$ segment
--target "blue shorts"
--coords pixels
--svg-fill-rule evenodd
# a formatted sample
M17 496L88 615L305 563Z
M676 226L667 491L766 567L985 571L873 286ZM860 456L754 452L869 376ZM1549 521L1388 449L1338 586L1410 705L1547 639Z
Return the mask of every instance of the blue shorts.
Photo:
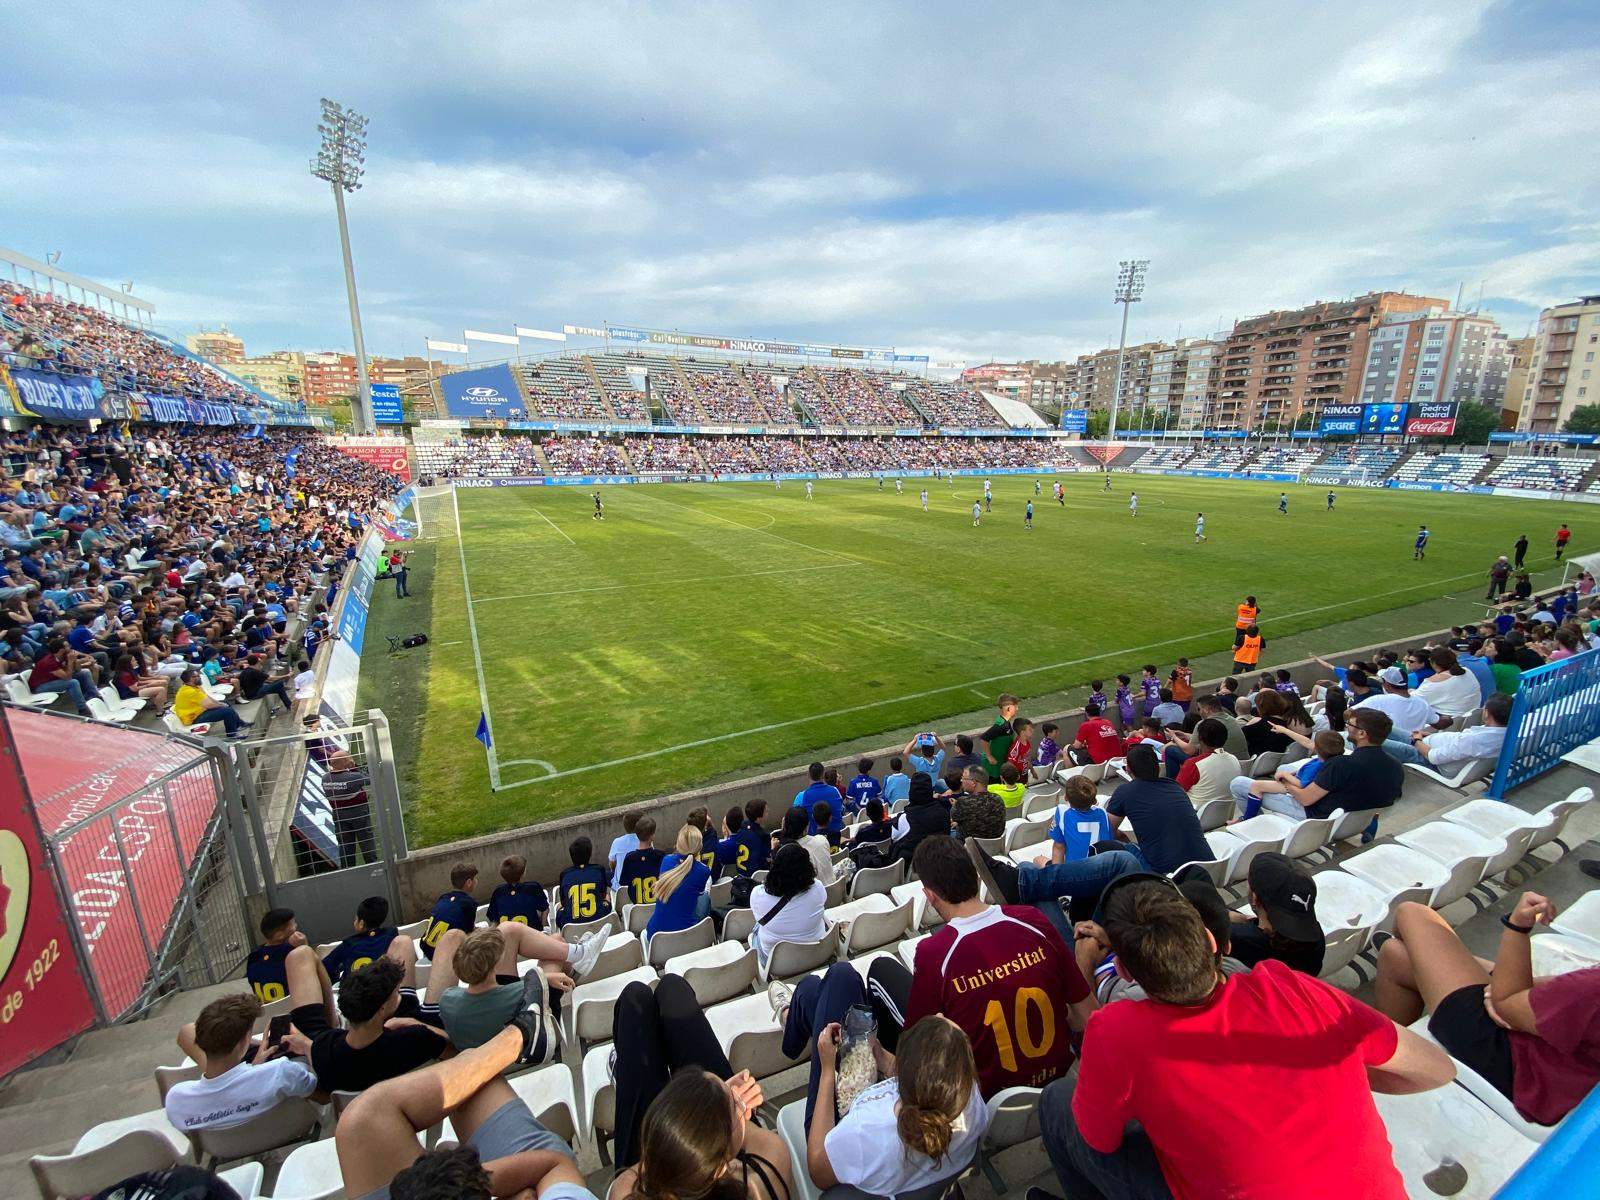
M564 1139L543 1127L520 1097L514 1097L489 1116L468 1139L466 1144L477 1150L482 1163L529 1151L550 1151L574 1158L573 1152ZM587 1189L571 1184L555 1184L543 1191L542 1200L596 1200ZM358 1200L389 1200L389 1186L385 1186L362 1195Z

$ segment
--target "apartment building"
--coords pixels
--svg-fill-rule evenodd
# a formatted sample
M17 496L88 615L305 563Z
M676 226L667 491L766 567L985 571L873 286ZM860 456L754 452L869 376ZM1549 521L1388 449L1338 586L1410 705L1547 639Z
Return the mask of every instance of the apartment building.
M1238 321L1213 356L1211 425L1223 428L1267 428L1292 425L1302 415L1314 418L1324 405L1358 403L1371 335L1387 314L1448 310L1446 300L1394 292L1376 292L1345 301L1321 302L1294 310L1272 312Z
M1558 432L1577 407L1600 403L1600 295L1592 295L1542 310L1539 318L1528 373L1526 395L1519 417L1517 430L1529 432Z
M1370 334L1359 399L1362 404L1444 402L1484 404L1499 412L1505 397L1510 364L1509 341L1490 317L1446 311L1442 308L1416 312L1391 312L1382 316Z
M1187 429L1204 428L1210 373L1218 342L1210 339L1182 339L1170 345L1160 344L1151 354L1145 411L1153 420L1141 422L1138 410L1128 418L1146 424Z
M1080 357L1077 361L1077 390L1079 394L1074 406L1093 409L1110 409L1116 386L1118 352L1115 347ZM1119 408L1123 414L1143 408L1148 398L1153 354L1168 347L1162 342L1148 342L1126 348Z
M277 351L264 355L247 357L229 367L233 373L263 391L287 403L299 404L304 401L303 383L305 372L305 355L292 351Z
M201 329L185 338L185 344L191 352L206 360L221 366L230 367L245 360L245 349L242 339L231 333L225 324L214 330Z
M1520 421L1522 411L1528 400L1529 369L1537 339L1531 335L1523 338L1511 338L1506 341L1509 357L1505 395L1501 411L1501 428L1521 428Z

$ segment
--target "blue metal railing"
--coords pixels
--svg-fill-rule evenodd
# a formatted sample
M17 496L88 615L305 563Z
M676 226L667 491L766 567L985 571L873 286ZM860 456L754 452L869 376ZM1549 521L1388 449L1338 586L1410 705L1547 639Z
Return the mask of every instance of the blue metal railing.
M1558 766L1562 756L1600 736L1600 650L1592 650L1525 672L1515 697L1503 747L1488 794L1502 800L1510 790Z

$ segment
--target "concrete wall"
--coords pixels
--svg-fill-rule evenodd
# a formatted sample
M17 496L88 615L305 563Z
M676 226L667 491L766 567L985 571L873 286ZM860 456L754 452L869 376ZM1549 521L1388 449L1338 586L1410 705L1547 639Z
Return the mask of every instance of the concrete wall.
M456 862L475 863L481 872L475 897L485 903L498 881L498 867L502 857L518 853L528 860L528 878L550 884L569 863L567 845L579 835L588 835L594 844L596 860L602 860L613 838L621 833L621 815L634 806L648 811L657 820L660 844L669 844L690 809L706 805L716 825L729 807L759 797L768 801L767 827L773 828L804 782L804 768L791 768L685 792L653 801L643 801L563 818L546 823L417 850L396 865L403 922L425 917L438 895L449 888L449 871ZM1379 649L1428 641L1445 630L1360 647L1330 657L1330 661L1342 664L1366 658ZM1304 692L1329 672L1314 661L1306 660L1285 665ZM1048 719L1062 726L1061 743L1070 742L1083 715L1080 708L1061 713L1031 715L1037 725ZM868 752L880 769L902 748L898 745ZM834 764L845 778L853 776L857 753ZM1197 696L1215 690L1220 678L1195 682Z

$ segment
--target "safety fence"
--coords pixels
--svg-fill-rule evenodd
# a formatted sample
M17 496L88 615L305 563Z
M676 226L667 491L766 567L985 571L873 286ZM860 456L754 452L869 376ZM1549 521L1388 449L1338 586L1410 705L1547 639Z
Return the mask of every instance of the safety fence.
M1489 794L1503 799L1509 791L1560 765L1562 756L1600 736L1600 651L1592 650L1524 672L1514 700L1504 742Z

